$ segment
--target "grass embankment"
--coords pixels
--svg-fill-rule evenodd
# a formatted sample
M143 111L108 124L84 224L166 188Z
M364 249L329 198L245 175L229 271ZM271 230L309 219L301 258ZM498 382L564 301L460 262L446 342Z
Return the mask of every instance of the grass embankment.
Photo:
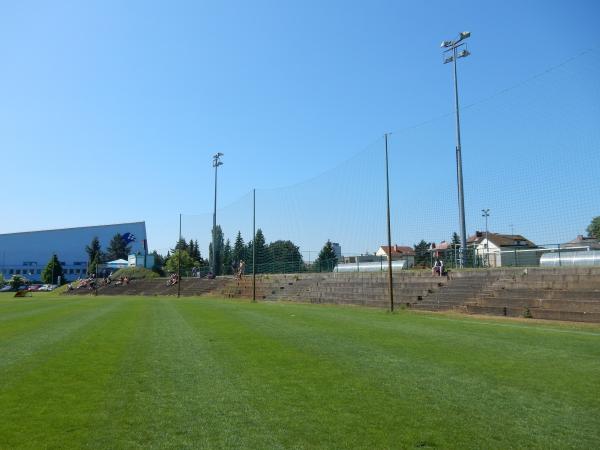
M600 437L600 327L591 326L529 323L403 312L393 315L373 309L198 299L91 297L66 298L34 294L34 298L18 299L0 295L0 448L164 448L202 447L209 448L516 448L597 448Z

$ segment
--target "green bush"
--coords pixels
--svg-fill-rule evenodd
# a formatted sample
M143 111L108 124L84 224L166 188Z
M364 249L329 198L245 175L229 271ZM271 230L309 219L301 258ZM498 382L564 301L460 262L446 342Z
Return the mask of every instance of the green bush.
M16 275L14 276L13 276L9 282L10 285L12 289L16 290L23 285L25 285L26 281L23 277Z
M151 270L145 268L139 267L132 267L130 268L123 268L118 270L111 275L113 279L123 277L127 277L131 279L157 278L159 275Z

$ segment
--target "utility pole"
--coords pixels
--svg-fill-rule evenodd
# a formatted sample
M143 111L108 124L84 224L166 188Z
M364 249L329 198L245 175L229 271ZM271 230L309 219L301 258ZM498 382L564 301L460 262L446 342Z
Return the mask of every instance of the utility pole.
M466 48L457 53L457 49L465 45L464 40L470 37L470 32L461 32L456 40L443 41L441 47L446 49L443 54L451 52L450 56L446 56L444 60L444 64L453 63L454 86L456 121L456 155L457 177L458 195L459 217L459 223L461 234L460 238L461 242L459 261L461 267L465 267L467 249L464 201L463 178L462 155L461 145L460 122L458 91L457 68L457 59L466 57L471 54Z
M385 157L386 179L387 210L387 230L388 252L388 282L390 301L390 312L394 311L393 285L392 264L391 228L390 207L389 180L389 175L388 152L388 132L384 135L385 137Z
M213 166L215 170L214 183L214 206L213 217L212 240L212 274L216 277L216 218L217 196L217 171L219 166L223 165L223 161L222 163L219 158L225 154L219 152L213 156Z

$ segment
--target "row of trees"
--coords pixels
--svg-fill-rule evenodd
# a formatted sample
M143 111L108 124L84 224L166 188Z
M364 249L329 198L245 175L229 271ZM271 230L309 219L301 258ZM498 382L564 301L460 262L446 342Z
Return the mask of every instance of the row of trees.
M215 252L213 254L213 244L210 242L208 259L202 258L197 241L192 240L188 242L182 237L166 256L159 255L155 252L155 260L163 265L166 272L177 273L180 263L182 273L189 273L195 269L202 272L207 271L213 266L213 256L215 260L215 275L232 275L242 260L245 262L246 270L251 272L253 253L255 251L257 273L276 273L313 271L332 271L338 261L330 241L325 244L318 257L310 268L304 261L298 246L289 240L278 240L267 244L263 231L259 228L256 233L255 239L245 242L239 230L232 246L230 239L225 239L221 227L217 225L214 231Z
M217 225L214 231L216 270L216 275L233 274L234 266L241 261L245 261L247 270L252 270L252 257L254 248L256 244L256 273L271 273L317 271L332 271L338 261L330 241L326 242L315 261L310 264L306 264L300 252L299 247L289 240L278 240L267 244L262 228L257 230L255 239L246 243L239 230L232 246L230 239L225 239L221 227ZM202 271L208 271L212 264L213 256L212 241L209 246L209 254L207 260L201 257L197 241L190 240L188 244L182 237L177 243L175 247L164 257L154 252L156 264L169 272L177 272L179 261L179 252L181 252L181 272L188 272L195 268ZM422 240L414 246L416 267L429 267L431 263L431 247L432 243ZM587 228L589 237L600 238L600 216L594 218ZM451 240L451 248L460 248L460 236L454 231Z
M127 259L127 258L131 251L131 247L123 237L121 234L117 233L112 238L105 253L101 248L101 244L98 237L94 237L89 245L85 249L88 256L88 273L97 273L97 265L110 261L118 259Z

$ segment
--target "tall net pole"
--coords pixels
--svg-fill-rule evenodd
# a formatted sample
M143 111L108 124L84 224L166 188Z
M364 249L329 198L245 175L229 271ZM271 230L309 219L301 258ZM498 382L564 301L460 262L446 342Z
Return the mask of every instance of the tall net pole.
M391 232L390 204L389 183L389 174L388 151L388 135L386 132L385 137L385 157L386 179L387 210L387 230L388 252L388 279L390 302L390 312L394 312L393 284L392 265L392 255Z
M253 191L253 248L252 260L253 274L253 280L252 284L253 290L253 302L257 301L256 300L256 191L254 188Z
M181 277L181 256L182 248L178 248L178 276L177 284L178 286L177 295L178 299L180 297L181 285L182 280ZM179 239L178 244L180 244L182 239L182 215L180 212L179 217Z

